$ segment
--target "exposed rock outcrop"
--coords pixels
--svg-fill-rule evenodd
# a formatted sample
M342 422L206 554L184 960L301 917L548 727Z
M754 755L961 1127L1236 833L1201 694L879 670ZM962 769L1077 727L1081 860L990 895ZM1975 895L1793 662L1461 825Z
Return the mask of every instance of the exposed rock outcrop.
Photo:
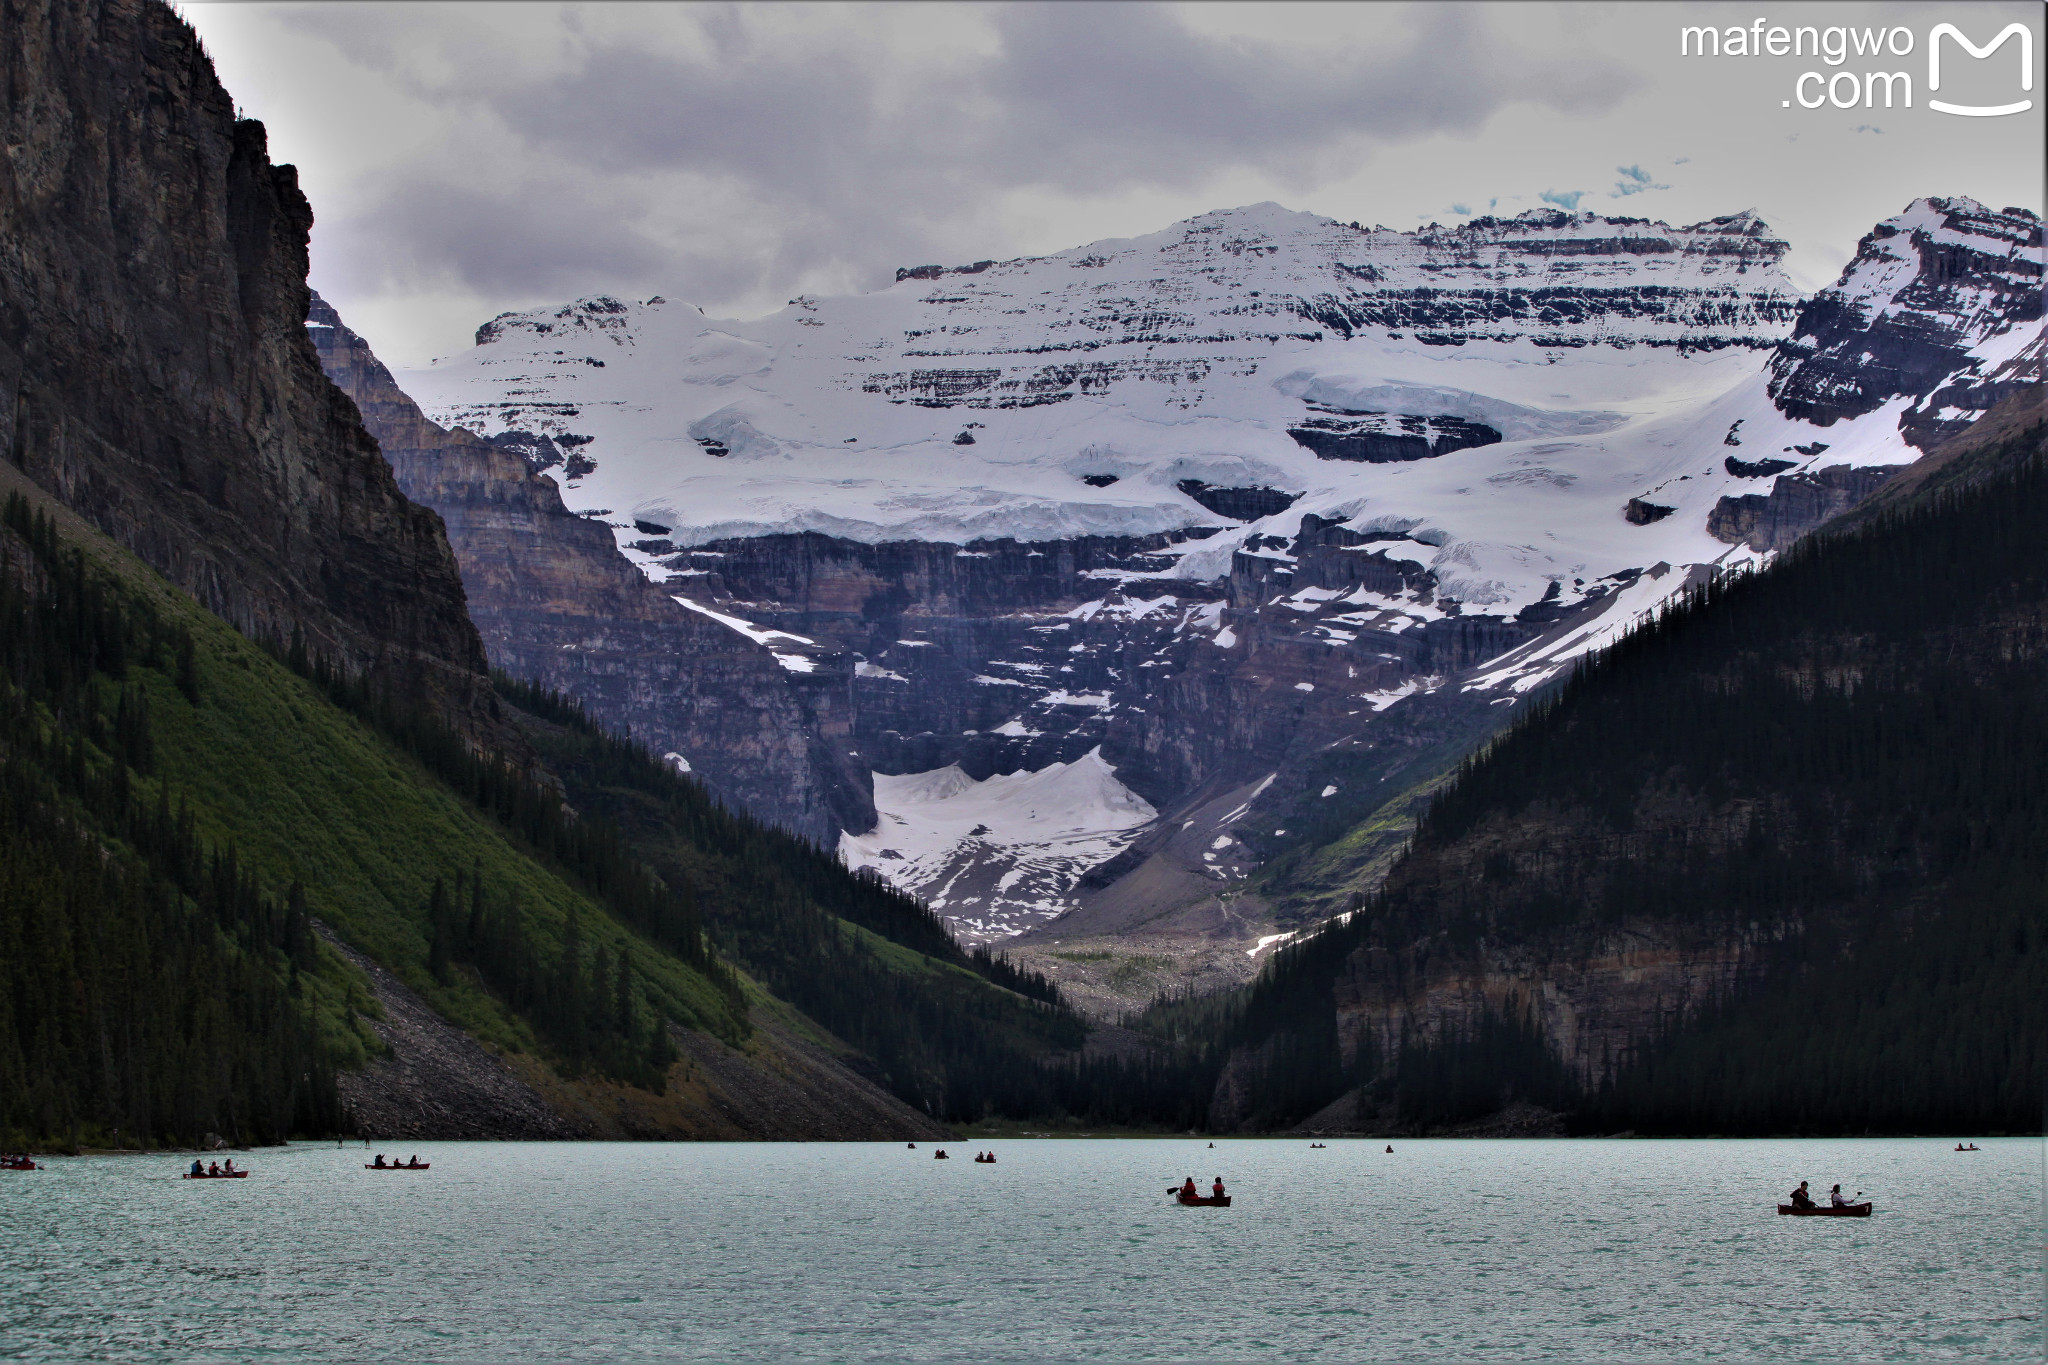
M1347 413L1341 416L1311 418L1287 429L1291 438L1323 459L1373 463L1399 463L1441 456L1458 450L1499 443L1501 432L1485 425L1456 418L1374 413Z
M482 647L467 615L460 576L436 515L406 499L350 403L324 376L303 328L310 210L291 167L270 164L262 124L240 120L191 29L157 0L0 0L0 306L0 454L227 620L255 635L303 634L308 646L407 695L428 698L476 736L499 741Z
M509 439L490 443L462 429L446 430L424 417L362 340L316 294L304 325L330 378L353 399L408 496L440 513L461 568L470 611L494 666L576 696L601 722L631 732L658 753L678 753L719 796L779 825L820 841L874 823L868 793L834 761L801 697L769 649L709 617L682 607L621 555L608 524L568 512L554 481L531 467L561 454L552 441L534 437L530 452Z
M1177 489L1208 510L1237 521L1253 521L1285 511L1303 495L1261 486L1235 487L1215 486L1196 479L1182 479L1176 485ZM1092 482L1105 476L1088 476L1083 482Z
M1899 421L1908 442L1921 449L1957 433L2008 393L2040 379L2040 349L2035 345L2030 361L1985 346L2015 328L2037 330L2043 315L2042 221L2020 207L1995 211L1966 198L1922 198L1866 236L1840 281L1805 304L1792 337L1782 343L1772 363L1771 395L1782 412L1823 426L1876 410L1893 397L1908 396L1917 400Z
M1785 549L1801 536L1864 500L1899 472L1897 467L1864 467L1835 466L1810 473L1777 476L1770 493L1721 498L1710 514L1707 528L1717 539L1767 552Z

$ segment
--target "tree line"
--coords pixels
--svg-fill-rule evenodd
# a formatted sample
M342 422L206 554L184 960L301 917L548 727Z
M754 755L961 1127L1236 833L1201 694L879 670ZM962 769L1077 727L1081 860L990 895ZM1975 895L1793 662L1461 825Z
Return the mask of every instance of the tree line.
M667 885L688 888L720 952L861 1054L854 1062L909 1104L945 1121L970 1121L993 1115L1021 1118L1060 1114L1087 1028L1044 975L1017 967L990 949L964 950L932 911L872 875L850 873L830 852L721 804L696 782L653 757L641 743L598 726L574 699L544 687L498 675L498 693L525 721L528 737L586 818L607 819L654 865Z
M54 523L15 493L0 512L0 940L0 1139L15 1148L37 1143L194 1144L211 1132L237 1142L273 1142L292 1132L331 1132L343 1123L331 1064L308 1005L306 982L318 962L302 887L267 894L229 846L204 844L188 808L173 804L168 782L156 781L150 710L136 670L153 670L173 680L189 705L198 696L192 637L140 600L116 590L60 539Z
M1981 456L1997 476L1897 505L1850 531L1803 540L1766 571L1713 580L1587 664L1549 700L1465 765L1422 817L1410 855L1349 918L1281 954L1215 1035L1261 1079L1266 1123L1292 1122L1350 1090L1404 1123L1459 1123L1520 1097L1566 1112L1580 1131L1759 1133L2038 1130L2042 1123L2048 1013L2041 939L2048 908L2048 568L2039 540L2048 520L2048 473L2038 427ZM1402 1039L1345 1065L1333 1043L1334 982L1366 948L1422 943L1451 956L1507 941L1567 957L1622 924L1650 921L1698 945L1755 939L1743 970L1724 988L1578 1079L1563 1073L1526 1008L1429 1042Z

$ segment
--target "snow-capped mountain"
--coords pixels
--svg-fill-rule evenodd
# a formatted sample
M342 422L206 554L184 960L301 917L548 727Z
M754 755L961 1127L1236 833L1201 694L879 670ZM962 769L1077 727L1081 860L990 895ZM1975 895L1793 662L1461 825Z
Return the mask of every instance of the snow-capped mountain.
M802 529L862 540L1060 539L1083 534L1143 534L1223 521L1198 489L1266 488L1328 504L1386 494L1392 466L1481 446L1577 438L1716 393L1791 330L1798 299L1775 265L1783 249L1751 214L1683 228L1551 211L1415 233L1363 230L1269 204L1205 215L1151 236L1020 261L904 270L894 288L851 298L804 298L756 323L712 322L683 303L597 299L486 323L475 350L401 380L434 416L492 435L514 429L579 441L563 464L572 504L669 527L675 545ZM1217 571L1214 552L1191 573Z
M1781 346L1772 366L1771 396L1785 413L1825 423L1869 413L1896 399L1912 398L1899 421L1909 442L1921 447L1965 427L2017 386L2040 383L2043 353L2039 326L2043 307L2042 223L2024 210L1991 211L1967 199L1924 199L1867 235L1839 281L1807 303L1793 337Z
M570 506L605 520L648 577L772 644L785 669L805 675L817 728L840 757L875 773L876 829L846 831L844 853L929 896L975 937L1010 933L1072 903L1053 887L1152 828L1181 827L1186 895L1229 884L1286 834L1260 814L1300 801L1317 753L1446 743L1510 711L1514 701L1714 567L1756 560L1917 456L1910 439L1989 405L1978 400L2039 357L2040 222L1960 200L1922 200L1872 234L1838 286L1804 307L1776 265L1785 247L1750 213L1683 227L1549 211L1402 233L1262 205L1204 215L1152 235L1023 260L901 270L893 287L853 298L801 298L763 320L716 322L681 302L596 299L492 320L471 351L399 379L431 415L521 452L560 481ZM1016 774L1036 775L1101 816L1085 856L971 811L1005 812ZM1229 813L1214 831L1188 831L1182 807Z

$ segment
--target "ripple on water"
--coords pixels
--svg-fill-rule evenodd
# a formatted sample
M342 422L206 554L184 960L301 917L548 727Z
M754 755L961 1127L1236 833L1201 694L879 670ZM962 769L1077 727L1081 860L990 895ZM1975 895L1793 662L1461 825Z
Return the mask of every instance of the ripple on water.
M1408 1142L1392 1160L1372 1144L1340 1142L1312 1154L1288 1141L1009 1141L1000 1166L936 1163L893 1145L423 1144L435 1172L400 1186L360 1175L360 1153L310 1145L250 1154L251 1181L180 1186L173 1158L64 1158L8 1182L0 1199L0 1357L45 1360L295 1359L1178 1359L2007 1359L2039 1355L2040 1318L2011 1311L2038 1295L2038 1143L2001 1140L1967 1164L1941 1161L1941 1142ZM1816 1175L1873 1191L1880 1210L1867 1224L1775 1218L1777 1193ZM1192 1165L1222 1173L1238 1200L1231 1210L1185 1210L1158 1197Z

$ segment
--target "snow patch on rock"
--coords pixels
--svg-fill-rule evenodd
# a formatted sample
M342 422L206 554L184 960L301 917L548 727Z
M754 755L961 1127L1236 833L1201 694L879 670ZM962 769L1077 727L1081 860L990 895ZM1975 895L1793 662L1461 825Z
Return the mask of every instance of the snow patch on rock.
M1010 937L1070 909L1068 894L1083 872L1120 852L1157 811L1119 781L1098 748L1071 762L975 780L955 765L926 772L872 777L879 823L869 834L842 836L838 853L849 868L871 870L932 906L965 942L985 942Z

